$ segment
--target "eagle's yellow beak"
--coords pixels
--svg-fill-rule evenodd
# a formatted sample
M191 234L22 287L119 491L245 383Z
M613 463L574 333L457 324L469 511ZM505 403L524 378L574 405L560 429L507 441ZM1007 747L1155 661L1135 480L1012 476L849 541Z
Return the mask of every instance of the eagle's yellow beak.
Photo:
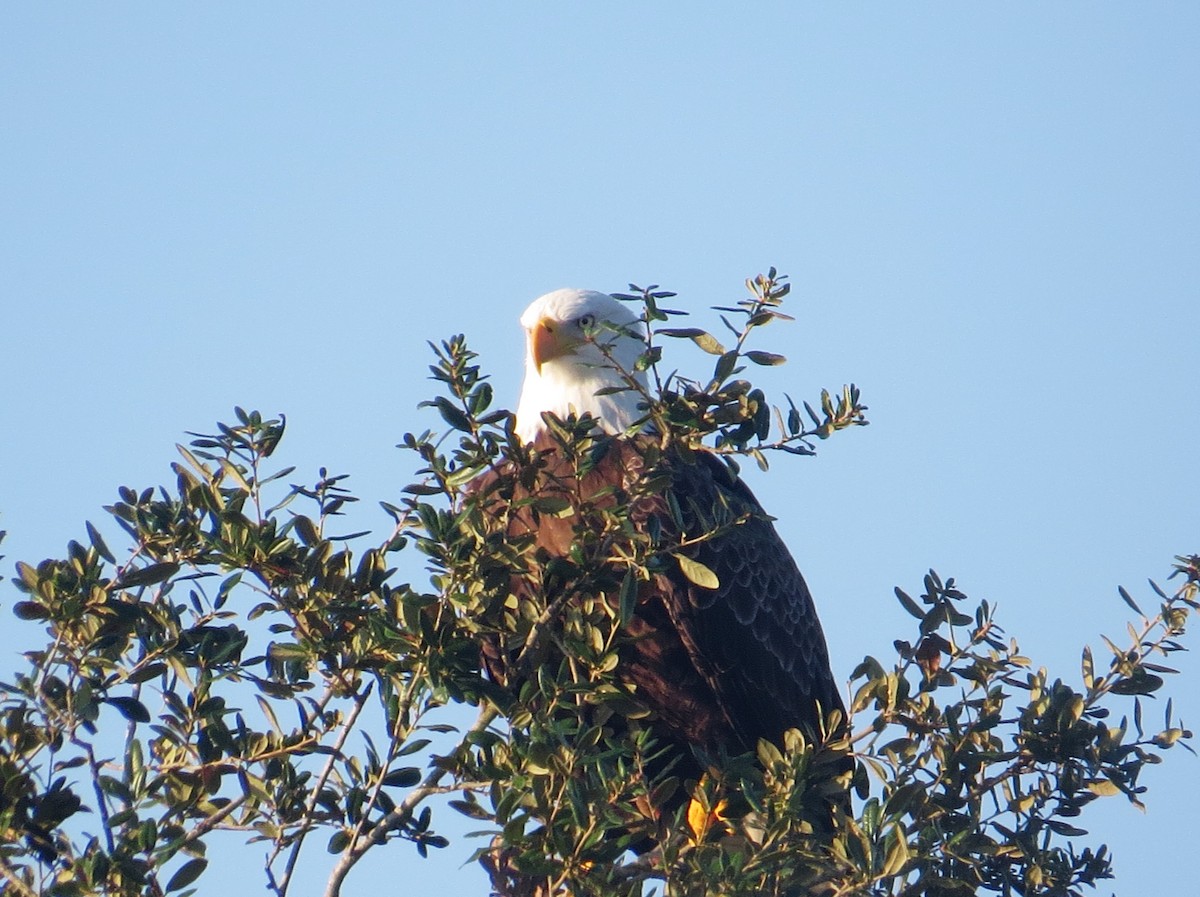
M543 364L551 360L570 354L579 342L569 337L561 323L547 318L542 318L529 333L528 337L531 357L536 369L540 375Z

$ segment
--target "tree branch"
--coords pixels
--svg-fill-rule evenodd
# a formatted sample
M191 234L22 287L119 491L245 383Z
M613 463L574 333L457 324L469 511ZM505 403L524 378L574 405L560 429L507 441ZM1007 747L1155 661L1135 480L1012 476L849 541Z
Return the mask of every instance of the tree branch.
M371 847L386 840L387 833L408 818L419 804L430 796L443 790L438 787L448 770L437 767L429 773L420 785L415 788L390 812L368 831L364 832L346 848L332 872L328 882L324 897L340 897L342 884L350 871ZM490 706L483 706L475 722L467 732L459 747L459 751L471 736L483 732L498 715L498 711Z
M356 697L354 706L346 720L323 769L312 789L306 802L303 817L304 822L290 853L284 872L278 884L273 887L281 897L286 894L304 841L311 825L311 817L319 796L334 767L335 762L367 700L373 689L373 683L368 683L366 689Z

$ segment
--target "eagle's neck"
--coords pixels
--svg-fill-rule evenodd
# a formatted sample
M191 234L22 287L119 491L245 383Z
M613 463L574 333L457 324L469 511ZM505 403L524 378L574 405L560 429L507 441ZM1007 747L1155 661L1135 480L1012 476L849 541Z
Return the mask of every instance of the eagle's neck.
M609 365L586 365L573 358L562 358L543 364L540 373L529 358L526 362L525 378L516 416L516 433L523 442L531 444L545 428L542 414L547 412L564 419L571 413L579 415L589 414L596 418L600 429L611 434L621 434L643 416L641 391L629 388L628 379ZM644 373L632 375L643 390L646 384ZM600 395L595 393L608 388L620 388L617 392Z

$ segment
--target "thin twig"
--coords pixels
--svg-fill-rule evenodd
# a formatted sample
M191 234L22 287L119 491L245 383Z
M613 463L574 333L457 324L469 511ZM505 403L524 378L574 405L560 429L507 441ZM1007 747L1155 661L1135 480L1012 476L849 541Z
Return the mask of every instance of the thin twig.
M399 701L394 724L391 728L387 757L361 812L361 816L350 837L350 844L356 843L369 823L369 817L377 805L378 800L384 786L387 771L396 757L405 740L421 717L420 712L411 725L404 727L401 722L410 714L417 694L419 681L415 672L413 678L406 685L403 696ZM399 732L399 728L405 728L404 735Z
M304 840L310 830L310 821L319 796L333 770L335 762L351 732L373 689L374 683L369 683L363 692L356 697L354 706L342 727L342 730L329 755L328 759L308 797L302 818L304 822L290 853L284 872L276 889L277 893L282 897L286 894Z
M3 876L22 897L38 897L37 893L18 877L15 869L13 869L4 857L0 857L0 872Z
M414 808L430 796L441 791L439 784L448 771L443 768L436 768L391 811L369 830L363 833L346 848L332 872L328 882L324 897L340 897L342 884L350 871L372 846L386 840L387 833L411 815ZM464 736L460 746L465 745L470 737L485 730L499 713L494 707L484 706L475 722Z
M178 842L178 846L182 847L195 841L213 829L247 801L249 796L246 792L240 796L231 800L217 811L204 819L190 831Z
M115 845L111 829L110 818L106 797L100 785L100 765L96 759L92 745L72 737L72 742L86 750L93 787L97 802L97 811L100 816L107 848L110 854L115 852Z

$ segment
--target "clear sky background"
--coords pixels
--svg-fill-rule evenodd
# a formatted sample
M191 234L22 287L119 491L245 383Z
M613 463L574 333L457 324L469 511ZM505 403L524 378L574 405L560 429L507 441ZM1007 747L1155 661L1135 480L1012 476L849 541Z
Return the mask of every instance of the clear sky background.
M912 632L892 586L916 593L929 566L1000 607L1000 621L1034 659L1076 683L1080 645L1125 635L1118 583L1145 597L1147 576L1163 581L1175 553L1198 552L1200 264L1200 7L1192 3L918 4L546 4L212 4L184 9L174 4L5 4L0 17L0 527L9 531L3 566L56 554L126 486L168 483L174 443L229 417L234 404L290 417L280 457L313 479L320 465L351 474L366 525L385 525L374 501L396 498L413 466L393 444L436 421L414 405L429 394L426 341L465 331L506 404L516 404L523 344L516 317L534 296L562 285L617 291L631 281L673 288L701 326L717 324L707 307L740 299L743 278L773 265L792 275L794 325L766 330L761 347L789 355L790 365L761 377L766 388L807 398L851 380L861 385L873 425L832 439L815 459L781 459L767 478L752 479L817 595L838 676ZM1110 799L1083 819L1115 852L1120 895L1176 894L1194 887L1200 761L1178 748L1146 776L1148 813ZM475 845L459 843L428 862L396 844L351 876L348 893L486 893L481 872L458 866ZM258 892L260 855L253 851L205 874L200 894ZM1200 724L1200 666L1189 654L1169 690L1186 724ZM36 636L1 609L0 668ZM300 897L320 893L327 859L318 850ZM699 374L709 361L675 345L671 363Z

